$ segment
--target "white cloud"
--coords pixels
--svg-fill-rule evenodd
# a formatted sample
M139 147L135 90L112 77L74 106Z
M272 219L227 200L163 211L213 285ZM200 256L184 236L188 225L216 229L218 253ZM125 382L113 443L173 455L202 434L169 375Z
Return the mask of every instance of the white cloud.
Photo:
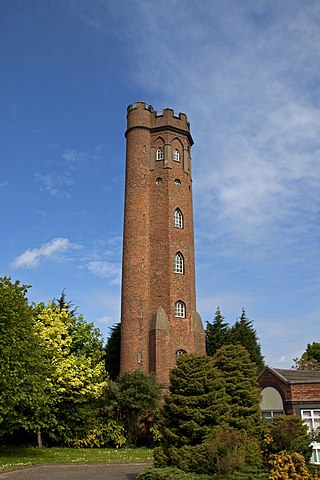
M94 321L98 324L107 325L111 325L113 321L113 318L110 316L103 316L98 318Z
M73 183L72 179L68 173L62 174L50 173L43 175L36 173L35 175L35 179L38 184L40 184L40 187L49 193L51 196L62 199L69 199L71 196L70 192L70 188Z
M108 278L112 279L112 284L116 284L120 283L121 266L120 263L115 263L106 261L98 260L93 260L88 262L87 267L90 272L103 278Z
M0 182L0 188L2 188L8 186L8 181L2 181L4 182Z
M83 166L88 158L93 157L93 155L89 155L77 150L73 149L68 149L63 153L62 157L65 162L66 162L67 166L70 170L73 170L80 167L81 166Z
M56 238L38 248L31 250L27 250L17 257L12 263L13 267L18 268L32 268L38 266L41 260L46 259L51 259L56 257L60 253L65 251L69 249L73 246L68 239L64 238Z

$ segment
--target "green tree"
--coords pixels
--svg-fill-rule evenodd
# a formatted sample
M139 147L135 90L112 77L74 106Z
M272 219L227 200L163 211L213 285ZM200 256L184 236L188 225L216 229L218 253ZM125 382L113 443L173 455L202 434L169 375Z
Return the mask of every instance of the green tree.
M103 355L102 339L98 330L91 324L86 323L82 316L76 317L70 312L65 309L61 309L53 302L49 302L48 306L41 304L34 308L35 316L34 327L38 340L47 359L51 366L51 370L47 386L52 406L45 430L46 434L57 441L62 441L70 443L78 428L79 420L85 412L83 405L87 405L88 412L102 396L106 383L106 376Z
M284 451L291 453L297 452L302 454L308 462L311 456L312 447L310 447L310 438L307 427L297 415L280 415L273 418L272 422L268 426L268 436L269 440L267 443L267 448L265 452L268 455L277 453Z
M122 324L118 323L109 328L110 334L105 347L105 359L106 369L108 373L111 380L115 380L118 378L120 371L120 352L121 330L121 325Z
M177 362L177 367L170 372L170 394L165 399L162 418L162 443L155 455L156 462L161 465L173 465L185 470L201 470L200 465L205 459L205 451L204 442L216 426L228 422L229 414L229 402L226 394L224 381L220 372L213 366L212 359L208 356L193 354L186 354L178 357ZM203 469L207 468L203 462Z
M19 280L13 283L9 277L0 278L0 414L0 435L11 433L18 429L38 433L44 425L49 402L47 378L50 373L50 366L44 354L40 340L34 330L33 312L26 295L29 287L25 285L20 285Z
M53 305L58 307L60 311L65 310L70 313L73 317L75 316L78 309L77 305L76 308L72 302L73 301L68 301L66 297L65 289L63 289L59 298L59 299L54 298L52 302Z
M302 355L300 359L294 359L295 364L294 368L301 370L320 370L320 343L314 342L311 344L307 344L307 347L305 351Z
M213 322L207 322L205 333L206 337L206 352L208 356L213 356L219 348L228 343L228 336L229 328L228 324L224 322L224 318L221 313L219 306L215 313L215 317Z
M247 318L246 313L243 307L241 315L239 318L231 328L229 332L229 337L228 344L239 344L246 348L249 353L251 359L256 365L258 373L264 368L264 364L260 343L259 343L256 331L253 326L253 322Z
M229 423L230 426L239 430L244 430L248 433L255 434L259 432L261 423L260 400L260 390L256 381L256 366L251 360L247 350L242 345L225 345L218 350L213 358L213 365L221 372L226 383L226 391L228 395L230 412Z
M140 370L132 372L125 372L121 373L116 382L111 382L109 387L106 390L106 402L109 403L111 410L116 419L124 424L128 444L135 444L139 438L141 423L149 416L153 416L156 412L159 406L160 397L158 384L154 375L146 373Z

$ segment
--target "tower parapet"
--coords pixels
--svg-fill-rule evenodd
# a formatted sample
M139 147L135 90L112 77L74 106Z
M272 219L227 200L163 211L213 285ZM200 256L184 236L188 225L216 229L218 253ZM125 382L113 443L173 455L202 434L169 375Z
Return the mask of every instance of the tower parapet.
M128 106L127 111L127 131L132 128L141 127L149 128L154 133L161 131L163 128L187 135L191 146L194 144L190 131L190 124L185 113L179 112L177 116L173 109L167 108L160 113L153 109L152 105L148 105L144 102L136 102L136 103Z

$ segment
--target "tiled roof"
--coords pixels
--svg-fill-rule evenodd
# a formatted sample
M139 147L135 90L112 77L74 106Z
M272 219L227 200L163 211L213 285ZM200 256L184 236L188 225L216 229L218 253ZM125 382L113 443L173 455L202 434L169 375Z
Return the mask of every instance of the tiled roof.
M302 383L300 384L311 383L320 383L320 370L306 371L302 370L284 369L279 369L268 367L266 367L259 377L262 376L267 369L279 378L286 383L293 384L297 384Z

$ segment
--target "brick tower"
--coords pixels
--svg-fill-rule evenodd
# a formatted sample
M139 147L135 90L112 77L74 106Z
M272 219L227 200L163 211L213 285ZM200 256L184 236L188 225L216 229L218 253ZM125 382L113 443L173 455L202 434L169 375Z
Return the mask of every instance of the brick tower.
M127 108L127 132L125 203L122 285L121 334L121 371L133 371L140 368L146 372L155 372L158 382L165 387L169 384L169 371L176 366L176 356L185 352L205 352L205 338L201 319L196 310L194 245L191 165L190 149L193 143L186 115L182 113L175 117L173 110L167 108L159 115L150 107L141 101Z

